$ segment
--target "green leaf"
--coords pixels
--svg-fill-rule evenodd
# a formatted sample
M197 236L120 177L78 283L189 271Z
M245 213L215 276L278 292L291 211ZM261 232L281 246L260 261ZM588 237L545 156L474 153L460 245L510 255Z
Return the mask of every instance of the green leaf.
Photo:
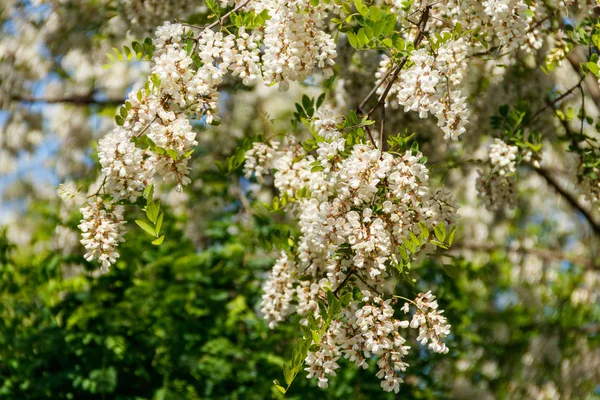
M348 40L350 44L354 49L358 49L359 48L358 41L356 36L353 32L349 31L347 32L346 32L348 39Z
M416 251L416 247L412 241L408 239L404 239L403 243L407 250L408 249L411 253L415 253Z
M523 14L526 18L532 18L536 15L535 14L532 9L528 9L524 11Z
M320 339L321 339L317 331L311 330L311 335L309 339L312 339L312 343L313 342L316 344L320 344Z
M413 232L409 231L408 233L410 238L411 243L413 243L416 249L417 248L418 248L421 244L420 240L417 237Z
M309 110L308 109L313 107L313 102L307 95L303 95L302 100L302 105L305 110Z
M381 20L382 16L382 12L380 8L376 6L373 5L369 7L369 13L368 11L369 17L370 19L376 22Z
M449 245L451 246L454 240L455 235L457 228L455 227L453 227L449 235L448 242Z
M160 213L157 220L155 229L157 237L160 233L160 231L162 226L164 215L164 213Z
M288 386L293 382L294 377L294 373L286 363L283 364L283 369L284 377L285 381Z
M454 279L458 279L460 274L460 272L458 268L454 265L450 264L444 264L443 266L445 273L449 276Z
M301 330L304 338L308 340L311 339L312 335L311 331L307 326L301 325L300 326Z
M369 9L366 7L363 0L354 0L354 4L357 10L360 14L364 16L367 14Z
M159 212L160 206L158 203L155 203L151 201L149 201L146 207L146 215L151 222L155 224L157 220Z
M174 160L178 160L178 152L176 150L170 149L166 149L166 152L169 157Z
M429 231L426 224L424 222L420 221L419 223L419 227L421 231L419 237L422 243L429 239Z
M328 306L331 308L336 301L336 299L334 294L331 290L327 290L326 293Z
M434 232L436 237L439 241L443 243L445 241L446 235L446 229L444 224L442 222L434 227Z
M343 307L347 307L351 302L353 298L353 294L352 292L348 292L346 293L340 297L340 302Z
M286 393L286 389L280 385L278 381L276 380L273 381L273 382L275 386L280 392L284 394Z
M436 240L432 240L431 243L441 248L446 250L450 248L444 243Z
M124 45L123 48L128 61L131 61L133 54L131 50L128 46Z
M322 93L318 98L316 104L316 109L319 109L323 103L325 99L326 94L324 93Z
M151 201L153 199L154 185L153 183L152 183L145 188L144 187L143 193L143 197L147 200Z
M590 72L595 75L598 75L598 73L600 69L597 63L591 62L591 61L586 64Z
M160 236L158 239L153 240L152 243L153 245L157 245L157 246L162 244L164 240L165 235Z
M142 220L135 220L135 223L145 231L152 236L156 237L156 234L154 229L151 225L146 222Z

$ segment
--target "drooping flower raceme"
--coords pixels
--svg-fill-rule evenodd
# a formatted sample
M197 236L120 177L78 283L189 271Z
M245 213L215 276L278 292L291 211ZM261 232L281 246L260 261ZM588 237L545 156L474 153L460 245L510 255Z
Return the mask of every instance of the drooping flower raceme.
M477 188L479 196L488 210L495 210L506 204L510 206L514 206L516 195L516 161L518 150L518 146L509 145L500 139L495 139L489 150L489 158L490 170L488 174L479 169L479 176L477 180Z
M274 182L281 195L294 200L291 210L298 220L301 233L292 257L284 252L274 266L271 277L265 284L261 310L271 327L293 313L320 319L319 299L326 291L341 288L351 279L364 291L375 289L382 292L393 271L408 259L429 253L435 246L425 241L407 251L404 242L414 236L426 237L440 224L450 231L456 218L452 200L443 192L430 190L428 170L422 162L422 154L410 150L398 156L380 150L369 141L348 146L347 134L340 129L339 119L328 112L320 111L310 125L319 138L312 152L296 143L284 143L280 146L258 143L247 154L246 174L250 174L253 168L262 176L270 169L274 170ZM407 368L401 359L408 349L398 331L398 327L408 327L408 323L392 320L391 300L365 292L362 302L354 302L329 325L318 351L308 353L306 361L308 376L318 378L320 387L327 387L327 375L332 375L337 367L336 360L343 355L362 366L372 353L378 356L383 389L397 391L401 380L396 372ZM441 330L438 337L443 337L447 330ZM441 344L435 340L436 352ZM270 155L257 158L258 153ZM259 159L266 163L258 166ZM432 311L429 319L435 318Z
M421 344L425 344L429 343L429 348L438 353L447 353L449 350L444 342L440 341L450 334L450 325L447 324L446 318L442 315L443 311L438 310L439 307L434 295L430 291L425 294L420 293L413 303L416 309L410 324L411 328L419 328L419 335L417 339ZM404 313L409 313L410 304L406 302L403 308Z
M101 264L101 268L102 272L107 272L110 265L114 263L119 256L116 250L118 243L123 241L124 226L126 222L123 218L123 207L98 198L87 203L81 210L83 217L79 226L83 238L81 242L85 247L87 251L84 257L87 261L97 258Z
M200 119L209 124L218 123L219 87L228 73L238 78L246 85L252 85L262 76L267 83L279 83L281 89L286 89L289 81L302 81L317 67L329 75L336 53L332 37L323 30L324 18L330 5L313 5L308 1L273 1L247 1L244 10L258 12L267 11L270 17L264 29L248 30L242 25L233 35L207 28L195 35L181 24L166 23L156 29L151 71L145 88L130 94L117 119L120 125L99 142L99 156L103 174L102 195L116 201L136 202L156 177L162 177L165 182L175 184L179 190L190 183L188 162L193 149L197 144L195 132L189 122L190 118ZM86 259L101 258L104 271L116 258L116 243L110 242L104 246L98 244ZM87 207L95 207L102 200L92 199ZM93 214L87 213L85 218L92 218ZM222 2L225 7L232 2ZM82 226L94 223L90 220Z

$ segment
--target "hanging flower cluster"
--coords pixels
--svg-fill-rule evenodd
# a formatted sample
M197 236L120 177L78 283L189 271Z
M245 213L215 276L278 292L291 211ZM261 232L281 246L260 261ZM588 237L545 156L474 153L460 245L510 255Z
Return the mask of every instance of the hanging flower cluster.
M81 208L83 218L79 227L82 232L82 238L81 242L85 247L87 251L84 257L87 261L97 258L101 264L101 268L102 272L107 272L110 265L114 263L119 256L116 250L118 243L123 241L124 226L126 222L123 218L123 207L97 198L93 201L88 202L87 205Z
M270 279L265 282L261 310L271 328L293 313L320 319L318 300L326 291L344 287L350 279L356 279L361 290L383 292L384 285L406 260L428 253L436 247L428 241L430 233L441 226L450 231L457 217L452 201L445 192L429 190L429 172L422 162L422 154L410 150L398 156L377 149L370 140L348 146L348 136L340 130L340 120L327 111L320 111L312 121L311 127L319 142L311 152L297 143L276 144L257 142L247 154L246 172L249 177L255 169L262 177L268 169L274 170L274 183L282 199L294 199L291 212L297 217L301 233L292 256L283 251L274 267ZM393 320L390 300L364 292L362 303L367 304L357 309L356 301L331 323L320 343L320 349L307 355L309 377L316 376L323 388L327 385L327 374L332 375L337 367L335 361L343 353L362 366L370 354L381 355L379 375L384 389L397 391L401 380L395 371L404 370L406 366L400 359L407 349L397 327L409 325ZM446 322L435 316L437 304L420 302L418 310L433 310L426 314L427 328ZM441 328L425 337L435 343L434 350L444 352L445 347L435 338L447 336L447 330ZM407 250L405 242L417 237L426 239ZM295 299L299 306L292 305Z
M333 39L322 28L327 5L314 6L308 1L246 1L237 8L258 13L266 11L270 16L263 29L247 30L243 25L233 34L226 34L208 27L196 35L182 25L167 22L156 29L151 74L144 89L131 93L116 119L120 126L100 140L98 151L103 176L100 194L111 201L135 202L143 195L143 191L160 176L165 182L175 184L179 190L190 183L188 162L193 149L197 145L196 136L189 119L194 118L210 124L218 124L219 87L228 73L240 79L244 85L252 85L261 77L269 84L279 83L280 89L286 90L290 81L304 80L316 66L328 74L336 54ZM92 243L83 238L89 251L87 259L100 258L105 270L116 260L116 243ZM87 209L102 202L99 198L94 198L82 208L84 228L93 223L89 218L95 218ZM110 206L104 212L110 213Z
M466 104L466 97L461 96L461 90L450 90L462 81L466 67L467 48L462 38L455 41L449 41L439 51L437 57L432 56L426 48L413 51L410 58L412 66L400 74L398 79L392 84L390 92L392 99L389 104L394 107L398 105L404 106L404 110L417 112L421 118L427 118L430 114L436 116L439 126L442 130L446 139L457 140L459 136L466 131L465 127L468 121L468 112ZM376 77L381 78L386 76L388 71L393 67L388 57L384 57L381 62ZM382 85L378 90L378 94L383 94L386 85Z
M404 62L394 62L387 56L383 55L376 78L387 84L380 85L377 92L383 94L395 68L404 67L391 87L388 103L391 107L403 106L405 111L415 111L423 119L433 114L446 139L457 140L459 136L465 132L469 117L463 81L467 67L467 58L478 53L487 53L493 50L502 54L508 54L520 47L528 51L542 47L542 37L534 27L538 27L546 21L545 15L535 15L535 5L528 6L523 0L458 1L434 1L423 0L411 2L410 7L406 10L406 2L398 0L386 0L401 21L427 8L428 18L424 29L429 33L429 38L422 41L421 46L414 50ZM410 31L409 40L414 38L416 28ZM465 30L477 34L462 35Z
M480 199L482 200L488 210L492 211L501 207L506 204L513 208L516 197L516 161L518 150L518 146L509 145L500 139L495 139L494 143L490 145L489 156L490 172L486 173L480 170L476 185Z

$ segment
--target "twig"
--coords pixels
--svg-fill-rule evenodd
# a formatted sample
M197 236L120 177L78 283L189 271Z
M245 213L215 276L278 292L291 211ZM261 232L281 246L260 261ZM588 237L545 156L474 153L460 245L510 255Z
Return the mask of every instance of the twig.
M509 252L515 252L523 254L533 254L544 260L563 260L568 261L574 264L581 265L587 268L592 269L600 268L600 265L587 258L567 255L563 251L538 248L529 248L521 246L514 247L498 245L490 242L476 243L468 243L461 242L453 244L450 250L465 250L479 252L490 252L498 250Z
M377 104L368 112L367 117L370 117L379 106L384 103L390 90L398 77L400 72L408 61L410 57L406 56L400 63L396 69L390 81L387 85L383 93L380 97ZM431 5L427 5L422 15L418 25L419 26L417 35L414 44L415 49L416 49L424 37L424 30L428 21L430 9Z
M574 195L565 189L551 173L544 168L540 168L530 165L531 168L539 175L545 179L548 184L554 188L556 192L560 194L571 206L582 214L586 219L597 236L600 236L600 225L594 218L588 209L582 205Z
M356 275L360 281L364 284L371 290L375 293L379 295L380 295L379 291L371 285L358 273L356 273Z
M77 105L116 105L124 103L125 99L96 99L93 95L81 96L53 97L37 97L17 95L11 95L10 100L26 103L46 103L50 104L67 103Z
M242 8L246 6L250 1L251 0L247 0L242 3L239 4L234 8L212 23L205 28L203 29L211 29L218 25L222 25L231 14L238 11ZM201 31L195 38L195 40L199 40L202 33Z
M581 84L585 78L585 76L582 76L577 84L561 95L552 101L548 102L545 106L541 108L533 114L531 118L530 118L519 127L525 126L531 123L541 114L546 110L551 107L552 107L567 97L575 91Z
M363 100L358 107L359 111L364 114L364 110L363 109L366 104L376 92L382 85L385 81L398 67L394 68L395 67L391 67L378 83L368 94Z
M340 284L334 291L333 293L337 299L339 291L343 288L351 277L355 274L355 270L351 270Z

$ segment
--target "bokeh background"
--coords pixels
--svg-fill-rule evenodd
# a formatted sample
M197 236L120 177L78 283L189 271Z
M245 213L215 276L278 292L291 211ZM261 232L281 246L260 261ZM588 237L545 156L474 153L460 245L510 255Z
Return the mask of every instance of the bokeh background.
M202 26L210 14L201 2L178 0L2 0L0 7L0 399L253 399L280 398L271 381L282 378L281 366L300 334L297 320L270 330L257 311L262 285L276 254L272 246L296 230L286 214L268 214L260 204L273 198L272 188L245 179L240 169L226 175L217 168L249 136L287 131L295 103L303 94L316 95L332 87L337 95L328 97L328 105L341 110L353 107L359 93L368 92L378 57L352 55L348 43L340 42L338 63L352 65L330 81L311 80L282 93L259 85L250 91L232 79L222 91L222 126L212 128L195 122L200 144L193 156L193 184L182 194L166 186L156 189L166 212L164 228L167 238L161 247L151 246L142 231L132 225L118 263L104 276L96 272L98 266L84 262L77 227L80 218L77 200L58 196L58 184L71 191L95 185L98 167L94 148L99 138L114 127L114 113L129 92L143 83L149 67L148 61L112 61L105 55L135 40L144 41L163 20L182 19ZM456 164L454 168L433 169L433 178L456 191L462 220L451 258L438 256L414 266L423 279L418 290L433 289L452 327L448 355L438 356L417 347L406 361L411 365L399 395L382 393L373 362L367 371L344 364L325 392L300 375L286 397L293 399L325 398L338 399L600 399L600 272L597 234L586 218L559 196L543 177L526 171L515 210L488 211L476 200L474 167ZM470 100L477 113L472 127L490 127L489 120L500 105L524 99L541 100L546 93L539 88L562 90L576 80L567 64L551 75L541 74L535 65L524 63L492 68L489 63L473 61L471 85L488 89ZM424 153L434 162L440 154L460 151L441 141L433 123L396 111L388 122L416 132ZM545 165L567 169L572 161L550 145ZM482 138L465 134L463 154L478 154ZM557 122L541 117L537 123L547 138L556 138ZM567 187L573 177L558 175ZM598 114L590 102L589 115Z

